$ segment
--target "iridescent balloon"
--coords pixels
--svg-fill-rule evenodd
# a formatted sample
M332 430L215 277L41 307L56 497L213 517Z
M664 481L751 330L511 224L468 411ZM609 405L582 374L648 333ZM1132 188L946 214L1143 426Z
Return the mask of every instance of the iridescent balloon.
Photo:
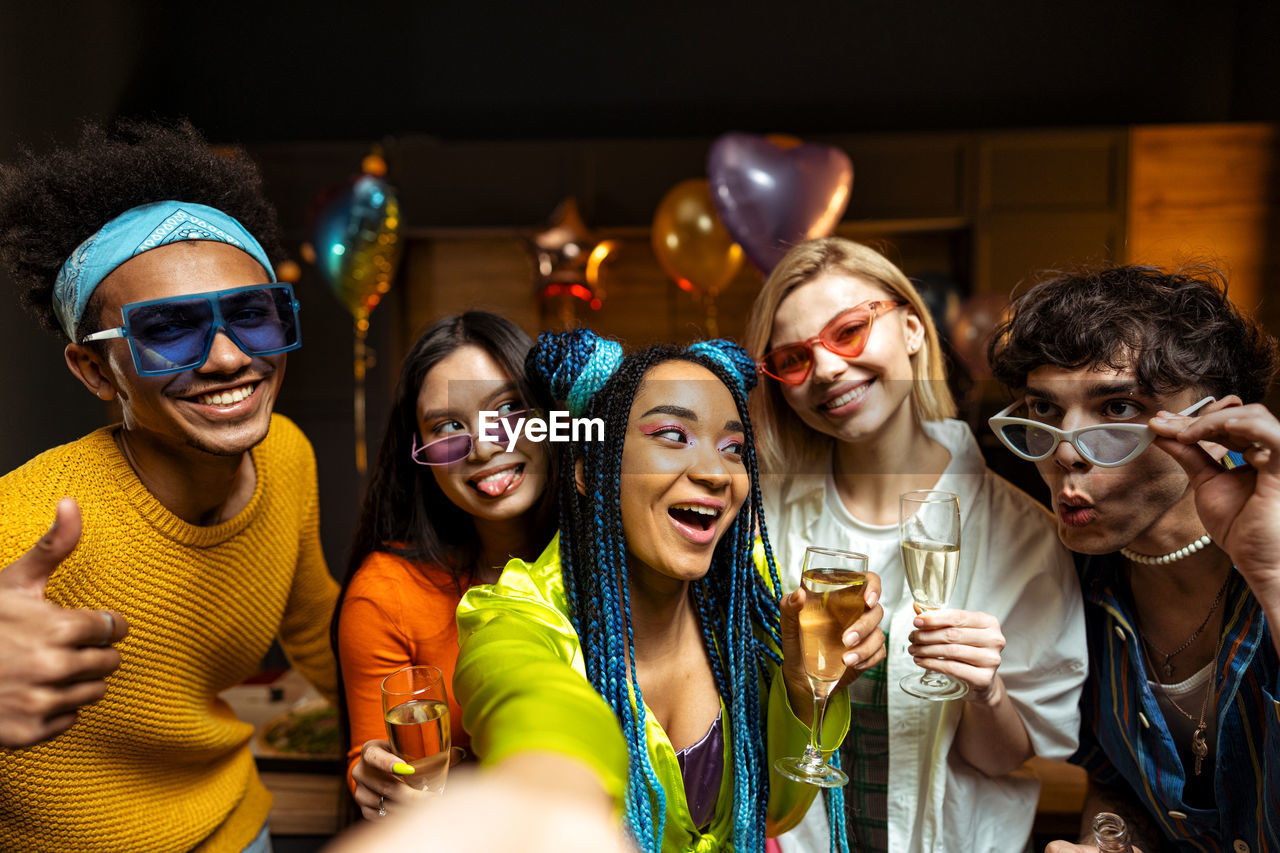
M390 288L402 250L400 209L395 190L382 177L386 164L375 154L364 159L364 172L322 196L318 203L312 244L304 248L304 256L312 257L321 277L351 314L355 324L353 363L354 376L353 409L356 469L362 476L367 470L365 375L371 362L366 342L369 329L369 315Z
M355 318L358 328L367 329L368 316L390 288L402 249L400 208L394 188L376 174L361 174L340 187L322 205L317 214L313 244L316 267L334 294Z
M782 144L763 137L731 132L718 138L709 151L707 171L715 204L725 228L761 272L767 274L793 246L805 240L830 235L843 215L851 195L854 168L847 154L837 147L817 144L794 144L792 138L779 138Z

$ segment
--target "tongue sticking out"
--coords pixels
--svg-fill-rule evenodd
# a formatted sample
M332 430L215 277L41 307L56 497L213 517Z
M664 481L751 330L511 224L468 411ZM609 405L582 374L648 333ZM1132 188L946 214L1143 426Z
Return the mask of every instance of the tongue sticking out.
M511 485L519 471L519 467L512 467L494 475L475 482L475 486L479 491L488 496L495 497L502 495Z

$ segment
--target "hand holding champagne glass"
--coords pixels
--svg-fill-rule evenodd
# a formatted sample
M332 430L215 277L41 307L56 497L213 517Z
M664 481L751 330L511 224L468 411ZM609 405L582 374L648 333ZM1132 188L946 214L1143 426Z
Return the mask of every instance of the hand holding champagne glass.
M957 494L939 491L911 491L900 496L900 532L903 563L907 582L919 612L946 608L957 579L959 558L961 525ZM968 693L968 686L941 673L925 671L921 676L909 675L900 680L900 687L909 694L920 698L939 701L962 697Z
M405 783L417 789L443 794L452 754L448 700L442 672L435 666L410 666L388 675L381 684L382 704L388 737L394 753L415 769L413 775L401 777Z
M826 763L822 756L820 738L827 699L845 673L843 631L861 615L865 607L864 590L866 584L867 556L860 554L811 546L806 549L801 582L806 595L804 605L799 615L801 647L806 671L814 697L814 711L809 743L803 756L778 758L774 769L790 779L823 787L840 787L848 782L848 775Z

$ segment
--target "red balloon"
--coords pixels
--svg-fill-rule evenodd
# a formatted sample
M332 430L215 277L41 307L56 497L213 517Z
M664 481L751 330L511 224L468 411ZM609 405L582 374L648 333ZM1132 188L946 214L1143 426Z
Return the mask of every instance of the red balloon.
M1007 296L993 293L980 293L970 297L962 303L949 329L951 341L956 351L975 378L987 378L991 376L987 356L987 349L996 326L1003 320L1009 304Z

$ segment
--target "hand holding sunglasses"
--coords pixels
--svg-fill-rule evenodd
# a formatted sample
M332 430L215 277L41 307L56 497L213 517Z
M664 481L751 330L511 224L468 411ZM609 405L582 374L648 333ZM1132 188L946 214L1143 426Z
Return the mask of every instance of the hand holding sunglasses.
M81 343L116 338L127 338L139 376L156 376L175 373L199 367L207 361L216 333L221 330L248 356L262 356L289 351L300 347L299 306L289 283L277 283L234 288L178 297L171 297L128 303L121 308L124 325L85 336Z
M1052 455L1063 440L1070 443L1085 460L1098 467L1119 467L1135 459L1149 447L1157 435L1145 424L1125 423L1091 425L1069 431L1064 431L1034 420L1008 415L1024 403L1020 399L989 419L989 426L1006 446L1018 456L1029 461L1039 461ZM1216 399L1209 395L1178 414L1184 416L1190 416Z

